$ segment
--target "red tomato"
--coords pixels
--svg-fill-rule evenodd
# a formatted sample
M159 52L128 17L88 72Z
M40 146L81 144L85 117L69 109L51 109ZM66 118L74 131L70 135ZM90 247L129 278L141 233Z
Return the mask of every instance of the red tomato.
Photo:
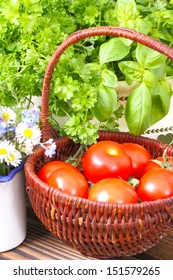
M158 168L158 169L151 170L147 172L142 176L136 189L137 194L140 200L145 201L151 201L159 199L167 198L168 197L173 196L173 172L167 169L162 169Z
M109 179L104 179L98 182L90 188L88 199L97 201L101 202L118 203L136 203L138 202L138 198L136 192L131 185L127 182L121 179L117 178L107 178Z
M139 179L140 179L143 174L143 172L146 166L151 159L152 158L151 155L147 149L140 145L135 143L123 143L121 144L126 151L128 153L132 160L132 172L131 176L136 178Z
M63 192L64 192L70 195L86 198L88 198L88 183L84 176L80 173L80 172L68 167L63 167L65 168L61 168L52 172L50 176L48 177L47 182L51 187L57 188Z
M167 168L166 165L162 167L162 165L159 165L161 164L155 162L151 160L150 160L145 169L144 170L143 174L152 169L165 168ZM168 164L170 164L170 166L173 165L173 157L169 157L169 155L167 159L168 159L167 165ZM164 162L164 158L163 157L159 157L155 159L154 160L160 161L158 162L162 163Z
M85 177L90 181L94 183L106 178L112 178L119 177L125 180L127 180L131 174L132 163L131 160L130 156L129 156L121 145L113 141L107 140L103 141L100 141L95 144L91 145L84 155L82 159L83 165L83 169Z
M47 183L47 180L51 173L56 170L61 168L64 167L73 168L71 169L79 170L72 165L66 162L57 160L53 160L55 161L51 161L47 163L42 167L40 169L37 175L42 181Z

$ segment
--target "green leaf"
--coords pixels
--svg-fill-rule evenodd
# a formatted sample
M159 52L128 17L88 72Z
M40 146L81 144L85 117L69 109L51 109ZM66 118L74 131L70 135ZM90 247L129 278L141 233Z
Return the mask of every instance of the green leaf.
M167 58L166 56L152 49L140 44L138 44L136 50L136 56L137 60L140 64L146 68L159 68L157 67L162 66L165 62Z
M72 77L68 76L66 76L65 75L63 83L60 79L58 79L55 81L54 90L54 94L57 94L58 98L61 100L67 101L71 99L73 97L74 93L74 92L79 90L78 81L72 79Z
M84 67L86 71L85 75L81 76L82 73L83 73L83 69L82 72L80 75L86 83L88 82L90 84L96 84L98 85L100 83L101 79L101 65L97 63L88 63L87 65L86 63ZM85 77L87 77L87 73L89 73L90 73L90 78L89 76L88 80L83 78ZM79 74L81 70L80 68L80 64L79 66Z
M83 113L85 112L80 112L75 115L71 116L66 122L64 126L64 128L66 135L68 135L74 142L79 143L86 145L90 145L96 142L96 141L98 137L98 125L89 121L86 120L86 115Z
M148 88L145 83L141 83L129 96L126 104L125 111L125 116L126 122L130 132L135 135L138 135L143 134L146 129L151 126L151 111L152 101L151 94Z
M20 23L23 29L23 32L28 33L32 33L34 29L36 29L41 18L41 14L38 12L39 13L30 14L32 15L25 14L23 13L20 18Z
M102 80L101 84L104 86L112 88L114 88L114 90L117 85L117 77L112 71L107 69L103 69L101 74L102 76Z
M151 68L150 71L154 74L160 79L163 79L166 75L168 69L166 63L164 63L164 64L156 68ZM173 70L172 67L171 69ZM170 76L169 74L168 76Z
M90 6L86 7L83 17L83 18L87 25L88 24L90 25L95 24L96 20L96 19L99 15L99 12L97 8L93 5L88 5Z
M115 11L117 18L119 22L120 26L129 27L130 27L128 22L130 19L130 21L134 19L138 16L139 12L138 11L137 6L134 0L127 0L129 1L123 0L118 0L116 4Z
M53 95L50 101L49 106L51 106L51 112L55 114L57 116L63 117L69 114L71 110L70 105L69 107L68 103L63 100L59 100L56 95Z
M172 94L172 89L170 83L165 79L155 84L154 85L152 92L152 100L151 119L151 123L153 124L160 120L168 114L170 106L170 101Z
M155 74L148 70L145 70L143 74L142 82L143 82L149 87L153 88L153 87L155 88L156 83L157 85L158 79L158 78Z
M172 39L172 35L170 32L170 34L166 32L165 34L164 29L160 30L158 29L154 29L153 27L152 32L152 37L156 38L162 41L171 41Z
M94 106L97 101L97 98L95 92L95 88L88 84L82 84L80 88L75 93L71 100L72 103L71 106L74 110L78 111L82 111L90 109Z
M19 8L19 1L17 0L10 0L8 4L6 3L2 3L5 4L1 12L2 12L2 14L5 18L6 19L10 22L14 24L18 24L18 20L20 16L18 12Z
M114 88L106 87L102 85L101 85L97 87L96 91L97 97L97 101L95 105L91 110L94 116L100 121L107 121L114 111L117 104L117 96L116 92Z
M121 37L119 39L121 40L123 44L129 47L130 47L133 42L132 40Z
M118 63L118 65L120 69L125 76L128 80L141 82L143 77L144 67L139 64L138 62L130 61L122 61Z
M39 12L43 11L42 10L42 7L40 1L38 0L23 0L23 4L24 4L26 8L34 12L40 11Z
M100 64L103 64L108 62L121 60L123 58L129 53L130 47L124 44L120 38L114 38L101 45L99 54L99 58Z
M26 52L26 62L28 62L32 64L34 64L39 57L39 55L35 50L33 47L32 49L28 49Z
M145 34L148 34L151 30L152 24L148 21L139 17L139 19L138 17L135 21L135 30L136 30Z

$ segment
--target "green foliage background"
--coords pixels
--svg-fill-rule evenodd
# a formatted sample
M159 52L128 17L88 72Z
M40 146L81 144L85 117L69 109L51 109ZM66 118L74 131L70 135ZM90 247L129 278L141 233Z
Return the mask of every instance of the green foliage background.
M128 1L122 0L51 0L1 0L0 5L0 105L12 106L18 100L22 98L30 104L32 95L40 96L44 72L48 62L52 54L57 47L68 35L77 30L93 26L108 25L122 26L134 29L150 35L172 46L173 42L173 0L169 1L163 0L132 0ZM77 124L81 123L81 119L86 121L84 125L92 118L90 109L97 102L92 88L99 86L100 82L101 69L99 62L99 47L109 39L102 37L87 39L70 48L61 60L53 77L52 86L52 92L50 104L50 112L60 116L69 115L72 117L69 121L67 132L72 136L73 132L75 141L75 132L78 128ZM119 80L124 79L124 74L120 72L117 60L110 63L107 67L115 72ZM166 75L173 75L172 61L166 60ZM89 121L88 126L88 139L91 135L96 135L96 129ZM122 113L120 109L119 114L116 111L114 122L111 118L106 126L111 128ZM133 52L137 46L135 44L131 46L131 51L127 54L126 59L134 60ZM79 120L79 116L73 114L74 110L84 113ZM69 107L68 101L73 102L73 108ZM82 130L81 134L86 135L87 125L84 133ZM81 95L86 97L81 99ZM81 142L85 139L81 137Z

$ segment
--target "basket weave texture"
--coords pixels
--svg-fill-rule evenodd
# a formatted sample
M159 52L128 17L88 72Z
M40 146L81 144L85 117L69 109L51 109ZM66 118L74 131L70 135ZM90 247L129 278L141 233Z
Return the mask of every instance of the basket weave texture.
M45 162L44 150L41 146L34 149L34 153L27 158L25 165L26 185L26 189L35 213L47 229L65 244L76 249L81 253L88 256L100 258L107 258L136 255L145 251L158 243L160 239L164 237L173 230L173 197L149 202L144 202L136 204L119 204L101 203L69 195L51 187L39 179L37 175L38 170L43 166ZM103 27L96 27L80 30L72 34L56 49L51 58L46 69L42 89L41 122L43 141L51 137L55 139L57 147L54 159L64 160L76 152L80 146L67 137L59 137L57 133L48 121L49 113L49 105L50 85L53 72L55 67L64 51L71 45L76 43L81 40L93 36L119 36L133 40L147 46L164 54L173 61L173 49L165 44L154 39L148 36L129 29L110 26ZM153 158L155 158L162 155L165 148L167 148L168 155L173 156L173 147L155 140L140 136L134 136L129 133L122 132L100 131L98 141L103 140L111 140L119 143L128 142L137 143L147 148L150 152Z

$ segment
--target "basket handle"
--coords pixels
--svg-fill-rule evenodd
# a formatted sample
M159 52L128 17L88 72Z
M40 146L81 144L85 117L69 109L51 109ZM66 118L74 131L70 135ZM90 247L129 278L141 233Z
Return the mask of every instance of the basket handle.
M47 66L44 77L43 82L42 90L41 109L41 114L40 119L41 117L42 137L44 141L50 137L56 137L57 135L56 131L52 128L48 120L49 114L49 107L50 85L51 81L53 72L56 65L59 61L61 56L68 47L86 38L94 36L110 36L121 37L129 39L140 43L165 55L173 61L173 48L164 43L157 40L149 36L144 34L127 28L111 26L100 26L98 27L93 27L77 31L68 36L62 43L55 51L52 56Z

